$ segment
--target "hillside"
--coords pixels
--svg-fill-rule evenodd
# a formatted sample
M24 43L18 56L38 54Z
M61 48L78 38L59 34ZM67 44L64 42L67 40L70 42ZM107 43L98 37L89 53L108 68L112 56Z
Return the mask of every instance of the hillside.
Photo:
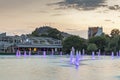
M64 32L62 32L60 31L55 28L53 28L49 26L45 26L37 28L29 35L39 37L50 37L58 39L62 39L70 36L72 35Z

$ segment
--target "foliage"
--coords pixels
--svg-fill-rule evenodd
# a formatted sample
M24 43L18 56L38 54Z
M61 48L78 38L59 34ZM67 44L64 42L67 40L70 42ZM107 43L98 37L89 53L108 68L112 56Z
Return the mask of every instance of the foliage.
M91 51L89 52L96 51L98 49L96 45L97 44L91 43L89 45L88 43L87 50L87 51Z
M71 36L67 38L63 41L63 51L68 53L68 51L69 53L72 47L73 47L77 50L83 50L81 49L86 48L86 40L82 38L81 38L78 36Z
M106 37L102 35L103 36L99 36L93 37L89 39L89 43L91 43L96 44L97 48L101 50L102 51L104 51L104 47L105 48L107 44L107 40Z
M60 39L60 41L63 37L60 32L61 31L59 31L56 29L52 29L48 31L48 36L56 39Z
M112 30L110 35L113 37L120 35L120 33L119 29L114 29Z
M120 50L120 35L116 36L112 38L111 39L108 46L109 51L114 51L115 52Z
M62 40L63 38L62 33L58 30L56 28L52 28L48 26L46 26L44 27L36 28L32 33L30 36L41 37L49 37Z

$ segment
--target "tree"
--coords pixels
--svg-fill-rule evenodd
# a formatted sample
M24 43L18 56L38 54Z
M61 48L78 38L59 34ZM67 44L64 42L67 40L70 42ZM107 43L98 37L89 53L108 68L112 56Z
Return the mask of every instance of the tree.
M109 47L108 45L109 51L114 51L115 52L119 50L120 50L120 35L116 36L112 38L111 39L109 43Z
M120 33L119 29L113 29L110 34L112 37L116 37L114 36L120 35Z
M35 31L34 30L30 36L32 36L39 37L38 28L36 28Z
M99 36L93 37L89 39L89 43L91 43L96 44L97 48L101 50L102 51L104 51L105 46L106 48L107 42L107 38L103 35L101 36Z
M89 52L96 51L98 49L96 45L97 44L91 43L90 43L87 48L87 51L91 51Z
M64 37L60 34L62 33L56 29L52 29L48 31L48 36L56 39L60 39L60 40Z
M63 41L63 51L69 53L72 47L73 47L77 50L82 50L84 48L85 50L86 46L86 40L82 38L81 38L78 36L71 36L69 37L64 40Z

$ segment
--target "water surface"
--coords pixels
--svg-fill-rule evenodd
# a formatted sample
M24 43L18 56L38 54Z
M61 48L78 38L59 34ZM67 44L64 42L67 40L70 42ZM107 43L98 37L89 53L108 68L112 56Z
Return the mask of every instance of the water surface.
M70 64L69 62L69 58L66 56L48 56L45 58L41 56L36 56L28 57L24 58L24 57L17 58L14 56L0 56L0 80L120 80L120 60L119 58L111 59L111 57L102 57L102 59L98 60L91 60L91 57L86 56L85 60L81 61L78 69L75 69L75 66Z

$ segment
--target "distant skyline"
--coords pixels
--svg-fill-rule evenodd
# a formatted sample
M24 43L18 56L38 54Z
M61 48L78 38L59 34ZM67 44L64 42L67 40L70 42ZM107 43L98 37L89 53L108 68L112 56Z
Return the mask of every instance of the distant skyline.
M116 1L110 0L0 0L0 33L5 32L8 34L6 35L15 35L28 34L38 27L47 25L58 29L58 30L72 34L78 35L81 37L86 38L88 37L87 33L88 27L95 27L100 26L98 27L103 27L103 32L107 33L105 34L110 34L111 30L115 28L120 29L120 0L114 0Z

